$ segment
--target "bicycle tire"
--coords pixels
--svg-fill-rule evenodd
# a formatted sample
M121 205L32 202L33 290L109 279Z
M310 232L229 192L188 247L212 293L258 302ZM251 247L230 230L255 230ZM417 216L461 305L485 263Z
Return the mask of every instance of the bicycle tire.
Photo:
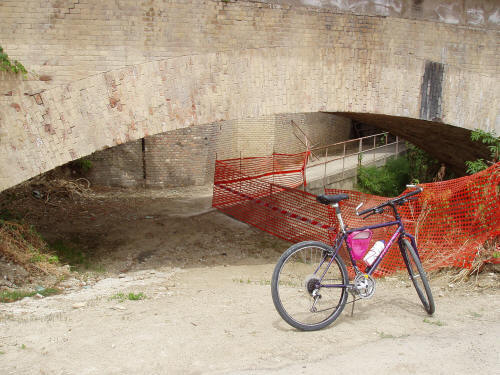
M312 331L322 329L336 320L344 308L348 297L348 293L346 287L326 288L317 289L313 286L319 282L320 276L315 276L323 273L327 269L324 280L342 285L347 285L349 280L347 270L343 261L338 254L330 263L333 248L319 241L306 241L293 245L282 254L275 267L271 283L271 289L274 306L282 318L293 327L306 331ZM312 294L312 289L318 290L320 296L313 305L314 298ZM318 311L312 311L317 306ZM317 267L321 262L321 267Z
M405 263L412 282L423 305L426 312L431 315L435 312L435 305L429 283L425 272L418 256L410 242L406 238L402 240L402 253L405 259ZM419 281L421 281L421 286Z

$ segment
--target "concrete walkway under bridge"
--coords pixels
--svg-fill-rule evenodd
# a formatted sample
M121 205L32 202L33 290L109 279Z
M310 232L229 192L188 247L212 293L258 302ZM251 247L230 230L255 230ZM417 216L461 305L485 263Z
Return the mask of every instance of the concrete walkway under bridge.
M346 141L311 150L311 155L308 163L306 167L305 175L307 184L305 190L315 194L322 193L325 188L342 188L349 189L353 188L356 182L357 170L359 165L365 166L372 165L380 166L385 164L388 158L394 157L406 152L406 144L398 138L388 133L381 133L375 135Z

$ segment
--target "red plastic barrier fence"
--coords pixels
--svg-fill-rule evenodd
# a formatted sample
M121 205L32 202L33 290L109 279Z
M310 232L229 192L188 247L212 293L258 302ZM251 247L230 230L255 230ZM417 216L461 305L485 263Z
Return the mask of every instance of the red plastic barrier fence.
M316 240L331 243L338 229L338 224L333 211L330 207L317 203L314 195L296 188L304 183L304 169L308 153L292 155L275 154L269 157L236 159L217 161L214 180L213 206L229 215L283 239L294 243L305 240ZM478 252L486 240L500 236L500 162L488 169L474 175L436 183L422 184L424 191L414 200L399 208L406 231L415 235L420 255L427 270L452 266L469 268ZM377 205L389 199L353 191L328 189L327 194L347 193L350 199L340 202L343 217L347 226L352 228L375 224L394 219L389 211L381 215L375 215L363 220L355 215L355 207L362 201L364 209ZM404 267L397 245L393 245L376 272L377 276L386 275ZM374 231L372 243L380 239L388 240L396 227L386 227ZM341 255L347 262L348 256L343 248Z

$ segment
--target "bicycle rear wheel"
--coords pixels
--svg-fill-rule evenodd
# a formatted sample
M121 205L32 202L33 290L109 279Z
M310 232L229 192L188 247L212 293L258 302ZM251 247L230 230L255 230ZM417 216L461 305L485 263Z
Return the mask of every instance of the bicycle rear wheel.
M427 277L422 265L413 247L406 238L402 240L402 252L408 271L408 272L426 312L430 315L434 314L435 308L434 301Z
M271 287L273 302L280 316L290 325L301 330L311 331L321 329L330 324L340 315L346 303L348 295L345 285L348 285L348 274L343 261L338 255L332 260L332 248L322 242L306 241L291 246L279 259L272 276ZM325 284L339 286L331 287L320 286Z

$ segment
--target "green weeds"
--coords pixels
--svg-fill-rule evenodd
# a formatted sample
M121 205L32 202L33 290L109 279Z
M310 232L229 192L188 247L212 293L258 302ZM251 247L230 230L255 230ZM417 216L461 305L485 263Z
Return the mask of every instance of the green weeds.
M241 278L239 279L236 278L232 279L233 282L243 284L250 284L257 285L268 286L272 283L271 282L270 280L259 280L253 281L248 278L245 280ZM290 284L292 283L288 284L281 282L280 281L280 285L296 286L296 283Z
M0 303L7 303L16 301L22 299L26 297L31 297L37 294L39 294L45 297L48 296L58 294L60 293L60 290L55 288L48 288L38 291L14 290L8 290L0 291Z
M439 320L436 320L434 321L427 318L425 318L424 317L423 322L434 325L439 326L444 326L447 325L443 322Z
M386 333L382 331L378 332L377 330L378 336L382 339L396 339L405 338L409 336L409 334L403 334L399 336L397 336L390 334Z
M85 254L80 250L60 240L59 240L51 245L51 249L57 254L58 259L65 263L69 264L72 270L79 267L83 267L86 269L90 268L91 265L89 260Z
M384 333L383 331L381 332L379 332L379 337L383 339L392 338L397 338L397 337L391 334Z
M473 174L485 169L490 165L494 164L499 160L500 148L500 138L496 135L495 131L489 132L484 131L479 129L476 129L471 132L470 137L472 141L482 143L487 147L490 153L490 160L478 159L471 161L466 161L467 173Z
M21 73L22 73L24 77L27 73L26 69L19 61L15 60L11 61L7 54L6 54L1 46L0 47L0 71L4 71L14 73L14 74Z
M358 170L358 186L361 191L382 196L396 196L405 190L407 184L410 179L410 168L408 160L404 156L396 159L392 158L387 160L386 165L379 168L372 166L366 167L360 166Z
M478 318L482 317L482 314L480 314L476 312L469 312L469 315L467 316L474 318Z
M59 264L59 258L57 255L45 254L32 247L30 247L31 256L30 261L31 263L35 263L46 262L52 264Z
M143 292L135 293L131 292L127 294L120 292L119 292L110 297L109 296L109 300L116 300L119 302L123 302L126 300L136 301L146 299L147 297Z

